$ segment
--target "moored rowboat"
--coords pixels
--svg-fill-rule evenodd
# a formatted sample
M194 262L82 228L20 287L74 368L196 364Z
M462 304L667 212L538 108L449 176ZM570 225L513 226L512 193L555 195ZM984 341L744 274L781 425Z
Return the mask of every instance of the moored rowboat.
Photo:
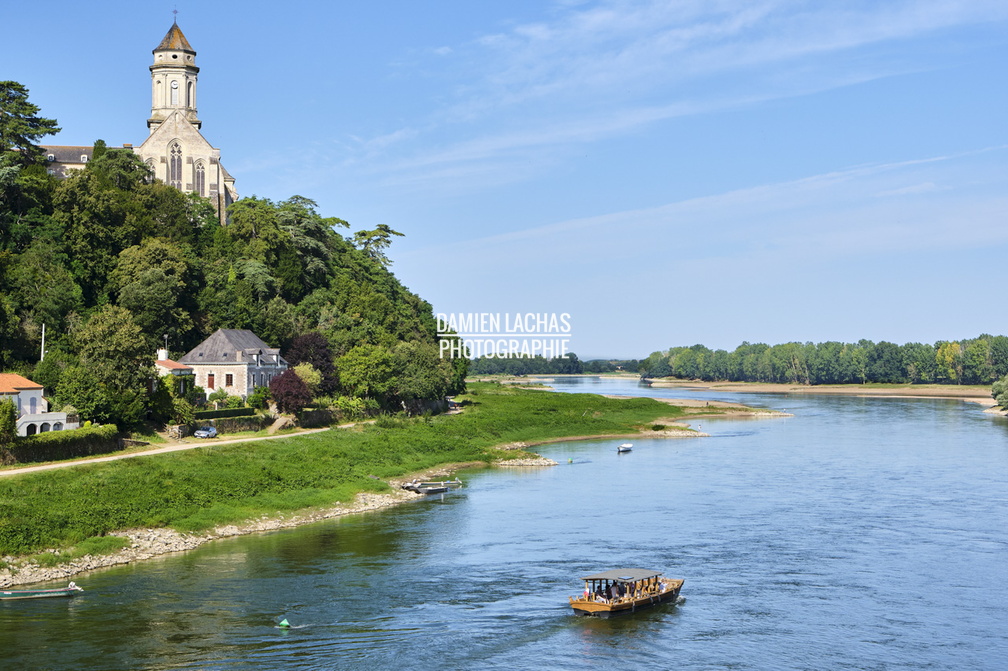
M415 479L411 482L402 484L402 488L411 491L422 494L437 494L446 492L454 488L462 487L462 483L457 477L454 481L420 481Z
M632 443L625 443L617 446L617 452L620 453L627 452L631 451L633 446Z
M59 597L71 597L84 590L73 582L70 582L66 588L23 590L0 590L0 598L5 600Z
M575 614L605 618L615 615L635 612L640 609L663 603L674 602L678 599L684 580L663 578L661 572L645 569L616 569L584 577L585 591L581 597L570 597L570 603Z

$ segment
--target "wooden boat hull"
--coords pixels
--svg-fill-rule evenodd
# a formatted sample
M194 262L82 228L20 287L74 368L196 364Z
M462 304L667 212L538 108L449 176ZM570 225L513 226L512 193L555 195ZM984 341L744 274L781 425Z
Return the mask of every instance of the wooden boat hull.
M34 599L43 598L72 597L83 589L70 582L69 587L50 589L20 590L0 590L0 600Z
M674 602L678 599L684 580L667 580L668 588L659 593L632 598L616 599L609 602L580 597L569 599L575 615L592 616L605 619L614 616L632 613L664 603Z

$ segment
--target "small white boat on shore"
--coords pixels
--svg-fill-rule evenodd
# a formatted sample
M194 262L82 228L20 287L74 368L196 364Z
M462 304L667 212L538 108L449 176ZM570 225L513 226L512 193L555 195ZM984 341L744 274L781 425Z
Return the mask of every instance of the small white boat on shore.
M453 489L462 487L462 483L457 477L454 481L420 481L415 479L411 482L402 484L402 488L406 490L421 494L439 494L447 492Z

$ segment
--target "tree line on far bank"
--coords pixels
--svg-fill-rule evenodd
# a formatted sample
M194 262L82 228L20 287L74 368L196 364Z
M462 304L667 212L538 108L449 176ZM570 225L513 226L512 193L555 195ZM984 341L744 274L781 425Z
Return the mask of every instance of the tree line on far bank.
M984 335L972 339L898 345L887 341L875 343L869 340L848 343L833 341L818 343L751 344L745 341L733 351L713 350L700 344L689 347L676 347L652 353L640 365L641 377L671 377L709 381L761 382L817 385L826 384L859 384L872 383L989 385L1008 374L1008 337Z
M565 375L589 373L603 373L622 372L639 373L640 363L637 359L629 360L598 360L580 361L574 352L561 357L547 358L542 356L501 358L483 357L472 359L469 363L468 373L472 375L489 375L498 374L519 376L524 375Z

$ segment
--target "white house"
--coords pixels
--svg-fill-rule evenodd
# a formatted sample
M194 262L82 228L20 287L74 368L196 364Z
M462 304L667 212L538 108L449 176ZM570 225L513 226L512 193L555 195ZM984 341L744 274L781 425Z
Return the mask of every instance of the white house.
M37 433L79 428L79 421L75 415L68 416L65 412L48 412L48 401L43 397L43 386L16 374L2 373L0 377L0 400L11 400L17 409L17 434L21 436L33 435Z

